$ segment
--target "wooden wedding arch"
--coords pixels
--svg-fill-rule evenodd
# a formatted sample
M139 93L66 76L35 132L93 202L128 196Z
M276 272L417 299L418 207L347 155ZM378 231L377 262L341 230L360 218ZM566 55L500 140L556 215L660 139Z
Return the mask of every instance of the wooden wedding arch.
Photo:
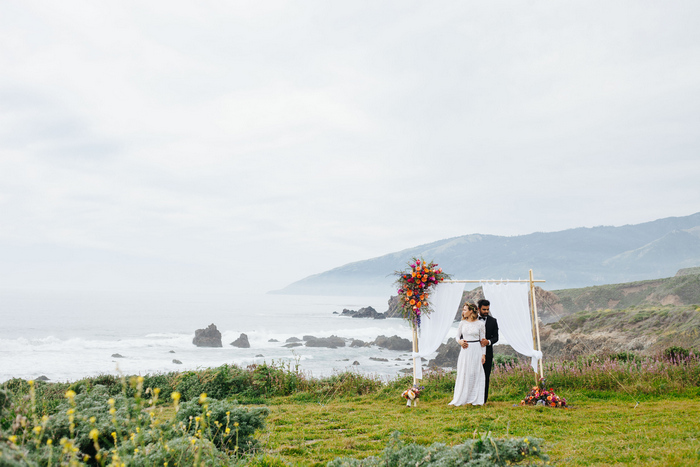
M512 280L508 279L502 280L445 280L444 283L529 283L530 310L532 327L533 341L533 349L541 352L541 348L537 310L535 292L535 283L544 283L546 280L535 280L533 276L533 270L529 269L529 280ZM413 358L413 380L414 386L417 385L417 365L420 365L420 358ZM414 353L418 353L418 341L417 330L414 325L413 330L413 349ZM540 377L544 377L541 358L538 362ZM537 382L537 375L535 375L536 380Z

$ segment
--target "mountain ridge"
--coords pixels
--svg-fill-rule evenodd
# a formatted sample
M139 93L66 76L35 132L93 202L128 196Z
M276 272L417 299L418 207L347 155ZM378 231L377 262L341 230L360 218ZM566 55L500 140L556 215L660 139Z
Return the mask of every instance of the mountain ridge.
M548 289L572 288L666 277L685 267L700 266L700 212L682 217L670 217L638 224L629 224L617 227L611 226L581 227L554 232L537 232L516 236L502 236L474 233L431 242L373 258L349 263L302 279L271 293L294 294L324 294L367 295L392 293L393 271L402 269L412 257L422 257L436 262L454 277L462 279L525 278L529 269L533 269L537 278L546 280Z

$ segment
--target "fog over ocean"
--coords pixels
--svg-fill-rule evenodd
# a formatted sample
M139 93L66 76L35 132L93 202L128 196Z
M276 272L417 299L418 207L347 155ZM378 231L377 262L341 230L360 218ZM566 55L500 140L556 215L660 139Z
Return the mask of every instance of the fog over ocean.
M54 381L70 381L101 374L143 374L190 370L229 364L246 365L265 362L299 362L301 369L315 377L328 375L349 369L390 378L411 365L408 353L370 347L336 349L297 347L292 349L283 347L287 338L308 335L319 337L337 336L371 341L380 335L397 335L410 339L410 327L401 319L355 319L332 314L345 308L356 309L370 305L380 312L386 311L388 297L366 297L206 294L182 293L178 294L56 291L32 291L2 290L0 294L0 383L12 378L33 379L43 375ZM195 330L215 323L222 335L223 348L199 348L192 344ZM247 333L251 346L248 350L229 346L242 333ZM388 358L389 362L372 361L370 357ZM125 358L113 358L112 354L120 354ZM173 359L181 360L182 364L173 363ZM361 365L352 366L356 359Z

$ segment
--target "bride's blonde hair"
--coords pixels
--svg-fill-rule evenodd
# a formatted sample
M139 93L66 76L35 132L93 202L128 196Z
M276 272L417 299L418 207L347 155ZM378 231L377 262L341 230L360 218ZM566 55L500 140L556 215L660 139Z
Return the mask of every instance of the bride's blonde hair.
M470 304L465 304L470 312L472 312L477 313L477 309L476 305L469 303ZM467 319L464 315L464 312L462 312L462 320L466 320Z

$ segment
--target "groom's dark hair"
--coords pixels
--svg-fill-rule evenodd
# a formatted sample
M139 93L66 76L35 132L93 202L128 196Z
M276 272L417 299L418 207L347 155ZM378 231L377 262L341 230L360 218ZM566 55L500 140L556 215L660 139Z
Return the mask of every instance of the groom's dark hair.
M490 301L485 299L482 299L477 302L477 304L479 309L480 309L485 306L490 306Z

